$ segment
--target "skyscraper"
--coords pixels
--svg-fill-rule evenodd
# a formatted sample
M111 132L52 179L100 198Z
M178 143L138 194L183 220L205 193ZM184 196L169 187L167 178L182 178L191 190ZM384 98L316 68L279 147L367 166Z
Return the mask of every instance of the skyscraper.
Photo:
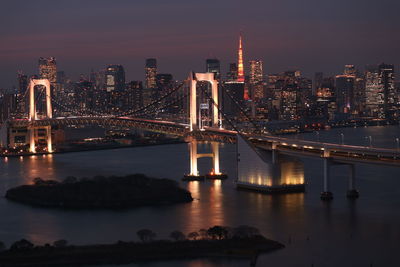
M127 84L128 101L126 105L133 109L138 109L143 106L143 91L142 82L140 81L132 81Z
M27 103L25 94L27 90L28 84L28 79L26 74L25 76L22 72L18 72L18 81L17 100L17 104L16 111L18 115L21 115L26 112L26 103Z
M125 87L125 74L124 69L122 65L109 65L106 70L105 77L106 92L119 91L124 91Z
M394 77L394 65L392 65L383 63L379 65L379 73L380 85L383 89L384 95L384 108L385 116L386 118L390 118L393 114L395 107L397 95L395 90Z
M250 84L251 98L254 100L259 100L263 98L264 96L264 87L263 66L263 62L260 60L251 60L250 63Z
M227 74L227 81L231 82L233 81L237 81L238 74L238 70L237 65L236 63L230 63L229 66L229 70Z
M382 63L378 66L367 66L365 76L365 104L367 112L370 116L376 116L380 118L387 118L391 117L394 111L396 104L396 100L397 96L394 84L394 66Z
M259 83L263 81L263 62L260 60L251 60L250 63L250 84L255 84Z
M243 57L243 52L242 39L242 35L240 35L239 40L238 58L238 76L237 81L239 82L243 82L244 84L245 78L244 70Z
M215 73L215 78L218 79L220 78L220 72L221 74L220 67L220 61L218 59L214 58L215 59L206 59L206 72L210 72Z
M355 76L356 74L356 70L354 65L348 64L349 65L345 65L344 73L342 74L346 75L350 75Z
M338 113L344 113L348 114L352 112L354 109L354 90L355 76L353 75L337 75L335 80L336 86L336 91L335 93L338 111Z
M156 84L157 68L157 60L154 58L148 58L150 59L146 59L145 70L145 87L148 88L156 88Z
M39 60L39 72L40 78L44 79L48 79L53 86L57 81L57 70L56 61L55 57L46 58L40 57Z

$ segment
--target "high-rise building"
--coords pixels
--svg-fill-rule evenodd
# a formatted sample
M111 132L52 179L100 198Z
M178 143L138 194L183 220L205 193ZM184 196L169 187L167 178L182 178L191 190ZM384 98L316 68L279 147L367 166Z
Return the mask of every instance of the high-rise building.
M335 78L335 83L336 91L335 93L338 112L338 113L343 114L350 114L353 110L354 112L354 90L355 76L353 75L337 75Z
M17 97L16 95L17 102L16 111L17 115L21 115L25 113L27 111L26 107L27 109L26 103L27 105L27 98L26 94L28 86L28 79L26 74L25 76L22 72L18 72L18 82Z
M44 79L48 79L53 86L57 81L57 70L56 61L55 57L46 58L40 57L39 60L39 72L40 78Z
M106 70L105 76L105 80L106 92L120 91L124 91L125 87L125 74L124 69L122 65L109 65Z
M75 107L78 107L78 109L84 112L89 112L93 110L94 103L93 94L93 86L92 82L85 80L80 80L79 82L75 84L75 94L74 92L75 100Z
M237 64L235 63L230 63L229 66L229 70L227 74L227 78L226 80L230 82L235 81L237 81L238 75L238 71Z
M348 64L349 65L345 65L344 72L343 74L346 75L350 75L355 76L356 74L356 70L354 65Z
M145 70L145 87L148 88L156 88L156 84L157 68L157 60L154 58L148 58L150 59L146 59Z
M243 35L240 35L239 40L238 57L238 74L237 81L239 82L243 82L244 84L245 78L244 70L243 55L242 36Z
M365 107L368 115L377 117L382 118L390 118L393 114L395 112L397 99L398 97L395 89L394 80L394 65L388 65L383 63L378 66L367 66L365 76Z
M378 66L380 75L379 76L380 80L380 84L383 89L384 95L384 107L385 117L388 118L392 117L393 114L395 110L396 100L397 96L395 88L394 79L394 65L392 65L383 63Z
M143 89L142 82L140 81L132 81L127 84L128 100L127 106L134 110L138 109L143 106Z
M316 72L314 77L313 90L313 95L317 95L318 91L322 86L323 78L323 72Z
M250 63L250 75L249 79L250 85L250 93L252 100L258 101L264 97L264 87L263 66L263 62L260 60L251 60Z
M210 72L215 73L215 78L218 79L220 78L220 72L221 74L220 65L220 61L218 59L214 58L215 59L206 59L206 72Z
M250 84L256 84L262 82L263 82L264 78L263 77L263 62L260 60L252 60L248 63L250 63Z

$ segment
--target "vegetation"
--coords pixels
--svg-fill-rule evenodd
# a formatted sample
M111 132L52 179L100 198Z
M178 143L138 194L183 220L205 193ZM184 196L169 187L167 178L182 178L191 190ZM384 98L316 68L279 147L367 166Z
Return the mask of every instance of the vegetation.
M50 207L71 208L128 208L146 205L155 205L186 202L189 202L193 200L189 191L179 187L177 182L172 180L164 179L149 178L142 174L135 174L122 177L116 176L107 177L103 176L96 176L90 179L86 178L77 179L71 176L67 177L62 183L54 180L44 180L40 178L35 178L32 185L23 185L8 190L5 198L27 204Z
M152 231L148 229L144 229L137 231L137 235L141 242L127 242L119 241L114 244L82 246L78 246L68 245L67 240L59 240L54 242L53 245L47 244L43 246L36 246L27 240L23 239L12 244L9 249L0 253L0 266L4 267L27 266L66 266L112 264L127 264L135 262L145 261L179 259L206 257L239 257L251 259L257 258L258 253L267 252L285 247L276 241L269 240L262 236L256 228L248 226L241 226L234 228L219 226L214 226L207 229L203 229L187 234L188 240L185 234L180 231L174 231L169 235L172 240L154 240L156 234ZM205 235L200 235L201 231Z

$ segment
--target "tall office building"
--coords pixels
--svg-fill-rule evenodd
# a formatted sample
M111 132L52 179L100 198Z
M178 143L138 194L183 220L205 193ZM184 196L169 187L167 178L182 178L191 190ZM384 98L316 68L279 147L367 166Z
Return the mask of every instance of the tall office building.
M348 64L349 65L345 65L344 72L343 74L345 75L349 75L354 76L356 75L356 70L354 65Z
M380 84L383 89L384 95L384 106L385 118L389 118L393 115L396 103L397 95L395 90L394 75L394 65L392 65L383 63L378 66L379 68L379 74Z
M316 72L314 77L313 90L313 95L317 95L319 90L322 86L323 78L323 72Z
M154 58L148 58L150 59L146 59L145 70L145 87L148 88L156 88L156 84L157 68L157 60Z
M140 81L132 81L127 84L128 101L127 104L131 109L138 109L143 106L143 91L142 82Z
M229 70L227 74L227 78L226 80L230 82L235 81L237 81L238 74L238 70L237 65L236 63L230 63L229 66Z
M243 55L242 36L243 35L240 35L239 40L238 57L238 74L237 81L239 82L243 82L244 84L245 78L244 70Z
M378 66L367 66L365 76L365 106L367 113L371 116L375 116L381 118L390 118L395 111L396 104L398 96L395 89L394 78L394 65L388 65L383 63Z
M124 69L122 65L109 65L106 70L105 75L105 82L106 92L120 91L124 91L125 87L125 74Z
M263 62L260 60L252 60L248 63L250 63L250 84L256 84L262 82L263 82Z
M335 78L335 84L336 90L335 94L336 98L338 113L345 114L350 114L353 110L354 112L354 90L355 76L353 75L337 75Z
M251 99L257 101L263 98L264 96L264 87L263 66L263 62L260 60L252 60L248 63L250 63L250 75L249 79L250 85L250 91Z
M220 72L221 74L220 65L220 61L218 59L214 58L215 59L206 59L206 72L210 72L215 73L215 78L218 79L220 78Z
M39 72L40 78L44 79L48 79L53 86L57 81L57 70L56 61L55 57L46 58L40 57L39 60Z
M27 101L27 96L25 95L27 91L28 85L28 80L27 75L24 75L21 71L19 72L18 73L18 86L16 99L17 101L16 111L17 115L21 115L25 113L27 111L26 107Z

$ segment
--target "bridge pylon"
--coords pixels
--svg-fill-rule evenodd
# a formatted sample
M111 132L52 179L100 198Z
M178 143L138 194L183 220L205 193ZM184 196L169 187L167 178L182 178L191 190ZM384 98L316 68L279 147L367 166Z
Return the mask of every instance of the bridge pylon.
M217 128L219 123L219 119L218 104L219 104L218 97L218 80L215 79L215 73L209 72L211 73L197 73L191 72L189 76L190 87L189 94L190 127L190 131L197 130L199 125L198 119L202 119L197 117L197 81L205 81L211 83L211 96L213 100L212 111L212 126Z
M31 78L29 85L29 115L28 117L30 122L38 119L36 108L35 89L36 86L41 85L45 87L46 113L46 118L52 118L51 90L50 81L47 79L39 79ZM30 153L36 153L36 142L37 128L33 126L28 126L30 147ZM51 126L46 126L45 129L47 137L46 139L47 147L47 152L53 152L52 144L51 131Z

